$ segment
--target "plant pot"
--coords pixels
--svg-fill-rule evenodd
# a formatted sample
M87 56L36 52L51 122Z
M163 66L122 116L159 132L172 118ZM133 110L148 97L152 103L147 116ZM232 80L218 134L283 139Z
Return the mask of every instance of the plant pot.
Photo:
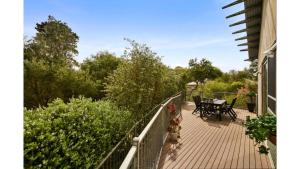
M277 136L274 134L270 134L270 136L268 138L269 141L275 145L276 145L276 142L277 138L276 140Z
M256 104L254 103L247 103L247 107L249 112L254 112Z
M246 122L250 121L250 116L246 116Z
M177 143L178 141L177 142L178 138L178 134L176 133L172 133L172 131L169 135L169 138L171 142L173 142Z

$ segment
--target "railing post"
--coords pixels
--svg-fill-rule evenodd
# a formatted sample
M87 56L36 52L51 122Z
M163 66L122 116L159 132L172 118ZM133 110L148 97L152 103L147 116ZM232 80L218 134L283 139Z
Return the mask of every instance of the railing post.
M134 137L133 140L133 146L136 146L137 150L137 152L136 159L134 163L134 167L135 169L139 169L139 161L140 155L139 142L139 138L138 137Z

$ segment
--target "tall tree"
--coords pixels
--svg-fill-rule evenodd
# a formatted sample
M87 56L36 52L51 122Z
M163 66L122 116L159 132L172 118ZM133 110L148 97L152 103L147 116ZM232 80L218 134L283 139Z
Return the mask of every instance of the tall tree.
M95 99L100 99L104 97L105 96L104 85L107 81L106 79L108 75L109 75L114 72L113 71L117 69L118 65L121 63L122 59L115 56L115 55L108 52L100 52L90 58L86 59L81 65L80 68L88 73L95 82L97 86L97 91L93 97Z
M77 53L77 44L79 37L71 29L67 24L61 21L57 20L53 17L49 16L47 21L39 23L37 23L35 28L37 32L33 39L25 40L24 45L24 101L26 107L35 107L41 105L46 105L50 101L58 97L66 99L64 89L68 89L72 88L65 83L61 83L61 80L69 78L76 79L76 72L72 67L77 64L74 58ZM69 96L75 94L75 91L70 94L66 94ZM70 72L66 74L62 74L61 72ZM61 77L64 75L69 77ZM76 90L79 87L75 87Z
M66 23L56 19L52 16L48 16L48 20L44 22L37 23L35 28L37 32L34 38L28 41L25 45L24 51L25 59L29 59L36 58L39 60L45 60L51 66L55 64L73 66L71 65L76 64L74 57L78 54L77 47L77 43L79 39L76 33L74 33L71 29Z
M162 64L160 57L155 54L150 48L143 44L139 44L134 41L130 41L131 47L126 50L123 57L126 60L120 64L113 74L108 77L108 81L106 86L107 96L110 99L115 101L118 105L127 107L135 113L137 120L152 107L152 106L161 102L163 98L173 92L165 91L170 88L164 86L164 84L168 85L173 81L169 77L163 78L166 74L170 75L173 73L169 73L167 68ZM175 88L171 87L172 91Z
M211 62L208 60L204 58L202 59L198 62L196 58L195 59L191 59L189 62L190 72L191 76L195 81L203 83L205 80L206 79L214 79L222 75L222 71L218 68L213 66Z

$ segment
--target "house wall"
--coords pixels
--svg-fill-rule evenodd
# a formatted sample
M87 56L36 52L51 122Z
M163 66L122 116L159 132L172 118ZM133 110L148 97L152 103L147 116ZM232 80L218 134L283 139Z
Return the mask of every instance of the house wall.
M277 23L276 12L276 6L277 0L263 0L263 9L261 25L260 41L258 59L258 68L259 72L261 72L262 67L262 63L264 59L265 55L264 52L271 48L271 47L274 43L276 40L276 27ZM262 74L260 73L258 75L258 114L262 114Z

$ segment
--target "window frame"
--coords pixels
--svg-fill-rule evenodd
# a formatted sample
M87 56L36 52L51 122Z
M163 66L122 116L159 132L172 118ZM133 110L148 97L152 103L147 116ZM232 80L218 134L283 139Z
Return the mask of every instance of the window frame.
M262 69L262 81L261 79L262 87L262 113L267 113L265 112L271 113L276 116L277 112L277 91L276 93L277 88L276 83L276 78L275 81L275 97L269 94L269 59L276 57L276 41L275 43L270 49L263 53L265 54L264 57L262 64L261 63ZM269 99L273 100L275 104L274 111L269 107ZM277 74L277 60L275 63L275 77Z

